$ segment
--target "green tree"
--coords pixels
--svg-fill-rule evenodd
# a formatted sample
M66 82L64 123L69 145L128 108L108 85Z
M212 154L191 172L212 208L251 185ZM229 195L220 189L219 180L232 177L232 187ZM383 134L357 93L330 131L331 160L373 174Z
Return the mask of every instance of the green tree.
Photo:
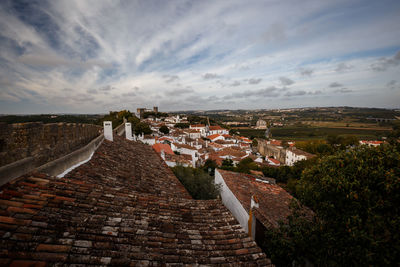
M171 169L177 177L187 190L194 199L214 199L218 197L220 191L220 187L214 183L214 177L205 172L201 169L180 166L176 166Z
M257 148L258 144L257 138L256 140L255 137L252 141L252 147Z
M271 242L276 242L281 250L290 250L294 243L300 245L303 256L318 266L394 266L398 264L400 257L400 206L400 149L399 145L395 146L384 145L376 148L360 147L347 151L339 151L333 155L318 159L316 163L303 170L302 175L296 186L296 195L303 203L314 211L316 216L313 222L309 224L300 219L276 230L272 229ZM267 254L277 256L276 262L285 261L271 246ZM301 261L298 255L288 253L291 259L286 259L286 263L294 260Z
M126 119L130 117L132 117L132 113L128 110L121 110L123 111L119 111L117 114L117 117L123 119L121 118L126 118Z
M331 145L341 145L343 140L343 137L336 135L335 135L331 134L333 135L328 135L327 140L327 142Z
M141 133L146 134L151 134L152 132L152 130L151 130L149 125L148 124L143 122L140 122L135 125L135 134L138 135L143 134Z
M215 168L219 167L218 166L218 165L214 160L208 159L207 159L202 168L204 171L208 173L212 176L214 176L215 171Z
M231 167L233 167L233 161L231 159L227 158L225 158L222 162L222 166Z
M235 171L243 173L250 173L250 170L257 170L259 169L257 164L249 157L245 157L247 158L242 159L237 165L235 169Z
M164 134L168 134L169 132L169 128L166 126L164 125L160 127L159 130L160 132Z
M135 116L130 116L132 117L127 118L127 121L131 123L131 125L133 128L134 130L134 126L141 121L140 120L140 119Z
M189 126L189 123L178 123L173 126L176 128L181 128L182 129L189 128L190 124Z

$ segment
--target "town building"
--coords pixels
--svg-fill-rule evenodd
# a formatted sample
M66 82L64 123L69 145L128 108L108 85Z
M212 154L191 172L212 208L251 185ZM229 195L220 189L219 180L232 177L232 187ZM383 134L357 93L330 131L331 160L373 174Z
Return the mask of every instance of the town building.
M267 122L264 120L260 119L256 122L256 125L255 129L266 129L267 127Z
M288 147L290 148L286 149L286 155L285 164L289 166L293 166L294 164L295 163L302 160L306 160L310 159L316 155L312 154L311 154L302 150L298 149L294 147Z
M282 188L276 184L274 179L270 178L261 178L258 176L216 169L215 172L215 183L221 185L221 199L225 206L231 211L233 215L238 221L243 228L257 243L262 244L264 240L265 232L268 228L278 228L280 221L285 222L290 214L292 214L290 207L291 202L296 200ZM308 209L303 209L306 213L312 216L312 212Z
M376 141L363 140L361 140L359 141L360 145L365 145L375 147L379 146L384 143L382 142L384 141L380 141L374 140Z

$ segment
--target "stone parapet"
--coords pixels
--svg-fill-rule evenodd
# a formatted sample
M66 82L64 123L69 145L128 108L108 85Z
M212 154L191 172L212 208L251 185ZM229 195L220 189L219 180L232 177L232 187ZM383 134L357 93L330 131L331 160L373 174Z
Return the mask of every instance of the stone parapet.
M97 125L68 123L58 123L44 124L40 122L9 124L0 123L0 167L29 157L34 157L36 164L41 165L67 154L87 144L101 133L102 127Z

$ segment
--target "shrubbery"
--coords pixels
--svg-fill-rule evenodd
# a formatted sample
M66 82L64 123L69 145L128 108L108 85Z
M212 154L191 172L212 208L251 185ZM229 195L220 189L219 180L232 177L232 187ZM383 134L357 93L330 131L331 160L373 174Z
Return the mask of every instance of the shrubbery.
M348 151L340 151L333 155L319 159L315 164L304 169L300 179L295 186L295 194L301 202L312 209L316 215L313 222L309 222L300 216L291 217L288 223L283 225L278 229L269 229L264 248L269 256L277 266L291 266L293 261L300 263L306 259L317 266L394 266L398 264L400 255L400 206L400 149L399 145L393 146L385 145L376 148L362 147Z
M204 199L202 200L211 199L216 199L219 195L219 186L214 184L214 177L210 175L206 172L201 169L180 166L176 166L172 168L172 170L179 180L194 199Z

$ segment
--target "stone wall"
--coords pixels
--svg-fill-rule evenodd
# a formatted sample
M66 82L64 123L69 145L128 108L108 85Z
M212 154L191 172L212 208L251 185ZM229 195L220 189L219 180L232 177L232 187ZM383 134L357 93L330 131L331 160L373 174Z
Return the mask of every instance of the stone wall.
M16 161L29 157L34 157L35 161L38 166L67 154L87 144L101 133L102 127L96 125L86 124L64 123L60 123L44 124L40 122L26 123L10 124L0 123L0 167Z
M257 148L259 153L264 156L268 157L272 157L280 161L280 162L284 164L285 162L286 155L286 151L283 147L270 144L265 144L267 143L263 140L259 139Z

